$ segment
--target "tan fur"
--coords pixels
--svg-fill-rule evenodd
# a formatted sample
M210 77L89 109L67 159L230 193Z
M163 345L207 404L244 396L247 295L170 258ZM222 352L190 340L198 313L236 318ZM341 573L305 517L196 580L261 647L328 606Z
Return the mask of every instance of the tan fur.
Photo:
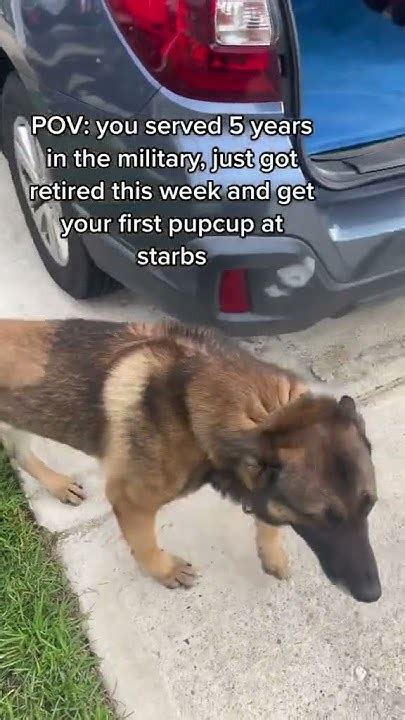
M262 563L263 570L268 573L280 579L287 579L290 575L290 571L288 557L282 545L282 537L280 528L276 527L257 521L256 524L256 542L258 555Z
M128 356L119 361L112 369L104 385L103 400L107 416L111 425L119 427L135 414L148 380L154 368L158 363L154 361L152 353L146 348Z
M50 468L32 452L29 452L25 459L19 463L21 467L33 477L37 479L51 494L62 502L78 506L85 497L83 489L68 476L56 472Z
M159 582L170 588L174 588L181 585L187 587L192 585L196 577L196 573L191 564L160 549L157 542L155 526L157 512L161 504L161 498L152 491L137 494L126 482L110 474L107 481L107 496L112 504L118 523L135 559L141 568ZM136 504L139 498L140 505Z
M82 488L68 476L54 471L40 459L36 455L31 449L32 436L24 431L19 430L0 422L0 439L10 458L13 461L23 470L32 476L54 496L62 502L78 505L85 499L85 494Z
M22 325L20 321L4 320L0 324L0 386L6 386L11 389L21 388L38 383L45 374L45 368L52 336L52 330L39 321L26 322Z

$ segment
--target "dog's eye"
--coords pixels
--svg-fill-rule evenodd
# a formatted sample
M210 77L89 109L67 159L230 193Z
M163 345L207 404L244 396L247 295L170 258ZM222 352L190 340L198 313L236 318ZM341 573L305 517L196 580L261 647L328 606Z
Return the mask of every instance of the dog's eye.
M330 526L335 526L339 525L343 522L343 518L341 514L335 509L331 507L326 509L325 514L325 518L327 522Z

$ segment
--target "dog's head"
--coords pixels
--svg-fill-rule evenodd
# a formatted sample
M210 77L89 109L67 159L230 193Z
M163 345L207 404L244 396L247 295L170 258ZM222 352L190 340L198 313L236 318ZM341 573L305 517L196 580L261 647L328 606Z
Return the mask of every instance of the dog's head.
M371 602L378 600L381 594L379 575L368 532L368 516L376 501L376 485L370 445L366 436L363 420L358 414L353 400L345 395L338 403L335 399L314 397L308 394L271 415L268 422L257 430L229 438L224 443L224 450L242 484L248 489L244 501L247 510L263 521L275 525L290 525L302 537L317 556L325 573L332 582L344 586L358 601Z

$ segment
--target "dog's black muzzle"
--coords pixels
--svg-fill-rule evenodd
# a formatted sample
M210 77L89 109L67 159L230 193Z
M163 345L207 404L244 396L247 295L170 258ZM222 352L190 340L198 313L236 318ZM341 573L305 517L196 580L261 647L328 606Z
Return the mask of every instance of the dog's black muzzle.
M363 520L354 526L344 523L334 528L315 528L307 526L293 526L294 530L301 536L317 556L323 570L332 583L343 586L357 601L368 603L375 602L381 597L382 591L378 570L374 554L369 541L368 525L367 520Z

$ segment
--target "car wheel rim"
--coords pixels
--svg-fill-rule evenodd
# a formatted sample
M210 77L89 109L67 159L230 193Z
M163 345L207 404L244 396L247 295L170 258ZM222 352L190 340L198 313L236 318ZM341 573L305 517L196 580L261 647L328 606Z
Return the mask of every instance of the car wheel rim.
M30 196L30 186L34 184L39 185L50 184L52 179L46 165L44 153L36 137L32 134L29 122L23 117L18 117L14 123L14 154L21 184L32 216L42 241L48 252L58 265L65 266L69 260L69 249L68 238L61 238L61 226L59 218L63 215L60 203L54 200L48 201L31 201Z

